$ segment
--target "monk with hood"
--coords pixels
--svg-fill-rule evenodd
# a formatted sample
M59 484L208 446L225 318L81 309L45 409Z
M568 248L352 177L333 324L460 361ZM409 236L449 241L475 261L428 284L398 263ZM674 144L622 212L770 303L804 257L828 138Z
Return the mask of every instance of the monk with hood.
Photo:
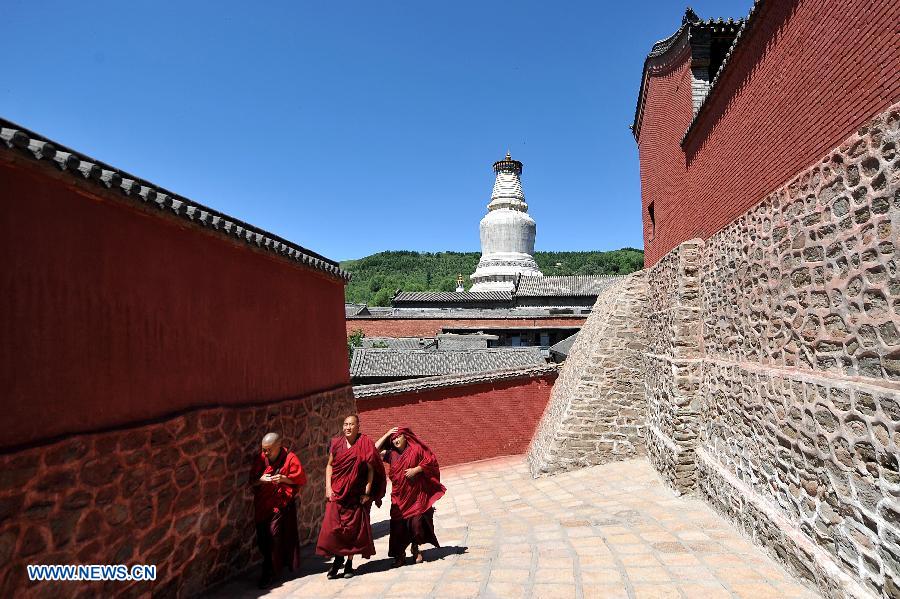
M426 543L439 547L433 524L434 503L445 494L446 489L440 482L439 464L434 454L409 428L394 427L378 440L376 447L382 450L391 441L384 452L384 461L388 463L392 488L391 495L389 556L394 557L394 567L405 565L406 548L411 545L411 552L416 563L421 563L424 559L419 547Z

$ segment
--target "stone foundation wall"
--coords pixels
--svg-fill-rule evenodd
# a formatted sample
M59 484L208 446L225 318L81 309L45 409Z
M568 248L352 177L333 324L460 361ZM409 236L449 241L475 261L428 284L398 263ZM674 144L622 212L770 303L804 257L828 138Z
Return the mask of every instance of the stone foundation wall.
M701 328L699 264L703 247L702 239L683 243L649 271L647 302L644 325L648 339L647 350L643 356L644 378L647 405L648 455L651 462L669 484L680 494L693 489L696 481L695 450L700 431L699 414L703 348Z
M895 105L866 125L837 148L704 243L687 241L648 271L648 288L646 376L649 456L664 478L682 492L693 488L801 575L814 580L826 596L900 596L900 284L898 273L900 217L900 105Z
M641 270L603 291L598 297L591 315L581 330L554 386L549 403L528 449L527 457L532 474L536 476L633 457L645 454L645 424L646 414L641 369L641 355L646 343L642 327L642 316L646 291L645 274Z
M247 484L250 465L263 434L271 429L283 431L289 447L298 454L310 480L302 491L298 515L301 539L306 543L316 536L324 505L322 498L327 440L340 431L341 417L356 410L350 386L340 389L271 405L197 410L153 424L94 434L78 435L50 444L0 456L0 595L11 597L126 597L151 594L158 597L195 596L207 587L239 573L259 560L252 519L252 497ZM25 564L156 564L158 569L156 582L56 583L27 583Z
M876 594L900 596L900 359L900 280L897 272L900 253L900 160L896 157L900 133L900 106L893 107L861 129L813 167L805 171L707 242L701 267L706 355L701 445L712 464L750 489L756 498L773 507L821 551L815 562L833 561ZM707 482L701 490L710 499L728 495L727 484ZM817 575L820 585L837 596L850 592ZM747 512L726 506L725 511L741 522ZM803 556L798 561L819 570Z

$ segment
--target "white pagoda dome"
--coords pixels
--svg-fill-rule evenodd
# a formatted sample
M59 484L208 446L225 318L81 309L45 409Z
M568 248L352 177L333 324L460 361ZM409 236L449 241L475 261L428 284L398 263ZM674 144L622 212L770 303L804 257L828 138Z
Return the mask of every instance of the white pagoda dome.
M493 167L496 177L487 214L480 222L480 234L482 255L476 270L470 277L474 283L470 291L484 291L512 290L517 276L543 276L533 258L536 229L536 223L527 212L528 208L520 181L522 162L513 160L508 152L505 159L494 163Z

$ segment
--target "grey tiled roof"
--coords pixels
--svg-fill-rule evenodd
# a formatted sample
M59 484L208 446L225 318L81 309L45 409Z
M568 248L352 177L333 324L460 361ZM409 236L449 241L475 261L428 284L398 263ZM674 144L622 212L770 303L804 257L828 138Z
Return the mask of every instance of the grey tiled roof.
M345 317L350 317L354 316L367 315L369 314L368 308L366 304L345 304Z
M438 349L443 351L448 350L476 349L487 348L490 341L497 341L500 337L494 335L479 333L464 334L444 333L437 336L437 345Z
M361 399L412 392L417 392L437 388L467 385L477 383L520 378L534 378L558 373L558 366L553 364L539 365L489 371L442 376L425 377L385 383L355 386L353 390L356 399Z
M549 348L550 352L564 356L568 356L575 341L577 337L578 333L576 333L560 341Z
M415 302L452 303L468 303L480 301L504 301L508 302L512 300L512 291L489 291L487 292L402 292L398 294L393 298L392 303Z
M435 339L427 337L365 337L361 339L363 348L372 348L376 346L393 349L423 349L437 345Z
M176 216L195 227L207 229L260 250L269 252L286 259L326 273L344 281L349 281L351 275L340 268L336 262L273 234L167 190L114 167L72 150L5 119L0 119L0 149L18 154L64 172L75 178L117 193L123 201L154 208Z
M615 275L578 275L574 276L562 276L522 277L518 279L515 295L523 297L566 296L596 296L604 289L622 280L625 276Z
M351 377L414 377L472 373L509 368L542 365L546 363L538 347L523 347L519 348L495 348L476 350L408 350L359 348L354 351L350 367Z
M758 19L753 18L759 14L759 9L765 0L754 0L747 17L738 21L739 27L730 47L710 83L710 88L693 117L681 140L682 146L698 119L704 111L709 102L709 98L715 93L718 92L717 83L730 62L730 58L742 40Z

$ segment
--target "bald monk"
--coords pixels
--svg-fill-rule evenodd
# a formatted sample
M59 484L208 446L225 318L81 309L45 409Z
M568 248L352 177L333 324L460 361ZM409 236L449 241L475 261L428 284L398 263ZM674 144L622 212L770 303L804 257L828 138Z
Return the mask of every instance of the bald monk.
M259 583L260 589L269 586L285 565L292 571L300 566L300 547L297 525L296 498L300 487L306 483L306 476L297 455L282 446L283 440L280 434L271 432L262 437L261 452L256 456L250 478L250 482L254 492L254 513L257 543L263 557L262 574Z
M335 557L327 575L329 579L353 577L354 573L352 562L353 556L358 554L368 558L375 554L374 542L370 521L370 511L372 502L380 505L386 489L386 480L383 464L372 440L359 432L359 416L355 414L345 417L342 427L343 434L336 437L330 443L325 479L326 508L316 549L318 555ZM346 556L346 564L341 575L340 570Z

